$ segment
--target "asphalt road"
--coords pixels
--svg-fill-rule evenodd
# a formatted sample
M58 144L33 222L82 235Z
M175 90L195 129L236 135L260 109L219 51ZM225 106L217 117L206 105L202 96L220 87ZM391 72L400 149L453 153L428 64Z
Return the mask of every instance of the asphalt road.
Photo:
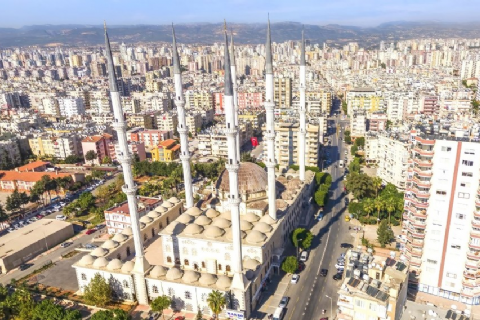
M329 317L336 314L337 291L342 281L335 281L331 278L336 273L335 264L341 253L347 250L341 247L341 243L353 243L353 237L348 230L348 222L345 222L345 206L342 194L343 190L342 177L345 169L338 168L338 160L344 158L344 148L342 142L343 133L331 135L332 143L328 147L332 161L329 171L332 176L332 194L324 210L324 217L322 221L314 221L311 226L311 230L315 237L305 270L300 273L299 283L290 285L286 293L291 299L287 308L285 319L319 319L323 317ZM326 277L320 276L320 269L329 269ZM326 314L321 313L325 308ZM332 301L327 297L331 297Z

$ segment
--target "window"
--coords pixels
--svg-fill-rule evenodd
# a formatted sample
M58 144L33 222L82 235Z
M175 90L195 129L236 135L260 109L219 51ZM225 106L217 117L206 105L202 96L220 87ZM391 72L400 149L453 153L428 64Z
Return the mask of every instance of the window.
M470 182L461 182L460 185L462 187L470 187Z
M457 274L447 272L446 276L450 278L456 279L457 278Z
M202 261L201 264L202 268L206 268L206 265L204 261Z
M222 265L220 264L218 264L218 270L222 271L220 270L222 270Z
M152 292L154 293L158 293L158 288L155 284L153 287L152 285Z
M174 288L169 288L167 291L169 296L171 297L175 295L175 293L173 289Z
M129 285L127 280L124 280L123 283L123 287L125 288L129 288Z
M475 151L472 149L466 149L464 152L464 154L473 155L475 155Z
M191 293L188 291L186 291L185 294L185 299L191 299Z
M470 194L468 193L458 192L458 197L464 199L468 199L470 198Z
M453 149L451 147L443 146L442 145L441 151L449 152Z
M473 161L467 160L462 160L462 165L469 166L473 166Z
M438 190L437 189L436 194L441 195L446 195L446 191L442 190Z
M451 248L456 249L461 249L461 246L459 245L451 245Z
M82 273L81 275L81 279L83 280L87 280L86 274Z
M184 260L184 265L187 266L189 266L189 260L187 259Z
M201 297L201 301L205 302L207 298L207 294L206 293L202 293Z
M427 262L431 264L437 264L437 260L427 259Z
M171 263L172 261L172 259L169 255L167 258L167 263Z
M359 299L355 300L355 303L357 307L361 308L365 308L365 301L361 300L357 300Z
M231 269L230 265L227 265L226 267L226 271L229 272L231 271Z
M473 173L471 172L462 172L462 176L467 177L473 177Z
M457 213L456 216L456 218L462 220L466 218L466 215L465 214Z

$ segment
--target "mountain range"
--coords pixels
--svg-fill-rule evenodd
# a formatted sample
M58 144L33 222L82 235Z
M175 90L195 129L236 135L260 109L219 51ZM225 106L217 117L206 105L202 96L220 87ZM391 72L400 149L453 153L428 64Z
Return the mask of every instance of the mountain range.
M388 43L400 40L416 38L449 38L453 37L472 38L479 37L480 31L480 23L447 23L432 21L411 22L407 21L396 21L381 24L375 27L363 27L335 25L303 25L297 22L285 22L271 23L272 41L281 42L300 39L302 27L305 28L306 39L313 43L321 43L326 42L331 46L338 46L355 40L362 46L368 48L377 46L382 39ZM0 28L0 48L27 46L63 45L70 46L81 46L98 45L104 42L102 25L34 25L17 28ZM171 25L116 25L108 27L111 42L139 43L154 42L171 42ZM223 40L223 23L192 23L175 25L176 34L178 42L183 43L211 44ZM265 42L266 24L256 23L230 23L227 28L233 30L236 44L257 44Z

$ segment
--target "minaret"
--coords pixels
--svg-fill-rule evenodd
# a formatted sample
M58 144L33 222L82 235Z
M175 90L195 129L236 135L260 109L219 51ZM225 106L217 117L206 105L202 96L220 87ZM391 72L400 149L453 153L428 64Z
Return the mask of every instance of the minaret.
M224 96L225 110L226 130L228 150L228 160L225 166L229 174L229 202L232 222L233 244L233 267L234 277L231 286L232 290L244 291L247 281L243 273L242 258L242 249L240 229L240 211L239 206L241 201L238 189L238 172L240 165L240 160L237 156L237 148L236 137L238 133L238 128L235 124L235 109L233 99L233 89L227 33L225 28L225 81Z
M306 110L306 99L305 95L306 87L306 75L305 52L305 47L304 30L302 30L302 35L300 63L300 107L299 111L300 115L300 121L299 144L298 152L299 160L300 180L303 182L305 179L305 157L306 147L305 143L306 137L306 116L305 118Z
M275 167L276 163L275 158L275 137L274 110L275 106L274 99L274 90L273 69L272 62L271 43L270 22L268 19L266 50L266 64L265 68L266 74L266 100L265 104L266 114L266 131L264 136L267 141L267 160L265 164L268 169L268 192L269 214L272 219L277 220L276 199L276 188Z
M231 70L231 74L233 85L233 100L235 111L235 125L238 129L239 123L238 114L239 110L238 103L238 91L236 73L236 67L235 56L233 36L233 30L231 33L231 47L230 54ZM237 152L237 158L240 162L241 157L240 150L239 129L236 136Z
M173 48L172 46L173 56L173 64L175 88L175 105L177 106L178 124L177 130L180 136L181 152L180 157L182 164L184 179L186 204L184 205L187 209L194 206L192 182L191 174L189 149L188 142L188 128L186 124L185 109L184 107L185 103L183 95L183 89L180 66L176 42L175 32L172 24Z
M145 273L151 267L144 256L143 243L140 231L139 221L139 217L137 209L137 199L136 197L137 187L134 182L131 165L132 165L132 158L128 149L126 130L127 126L125 120L116 78L112 55L107 30L105 24L105 38L106 52L108 67L109 83L110 93L115 119L112 125L114 130L116 130L120 149L120 153L117 159L121 164L123 171L125 184L122 188L123 192L127 195L128 206L129 210L135 250L135 264L132 273L134 277L136 297L140 305L147 305L149 304L145 280Z

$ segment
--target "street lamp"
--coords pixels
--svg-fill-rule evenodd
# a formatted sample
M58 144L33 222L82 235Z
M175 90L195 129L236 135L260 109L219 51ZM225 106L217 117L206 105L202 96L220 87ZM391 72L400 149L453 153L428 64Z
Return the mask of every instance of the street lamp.
M333 303L332 298L327 295L325 295L326 297L330 299L331 303L331 310L330 308L331 319L333 320L333 310L332 312L333 307Z

